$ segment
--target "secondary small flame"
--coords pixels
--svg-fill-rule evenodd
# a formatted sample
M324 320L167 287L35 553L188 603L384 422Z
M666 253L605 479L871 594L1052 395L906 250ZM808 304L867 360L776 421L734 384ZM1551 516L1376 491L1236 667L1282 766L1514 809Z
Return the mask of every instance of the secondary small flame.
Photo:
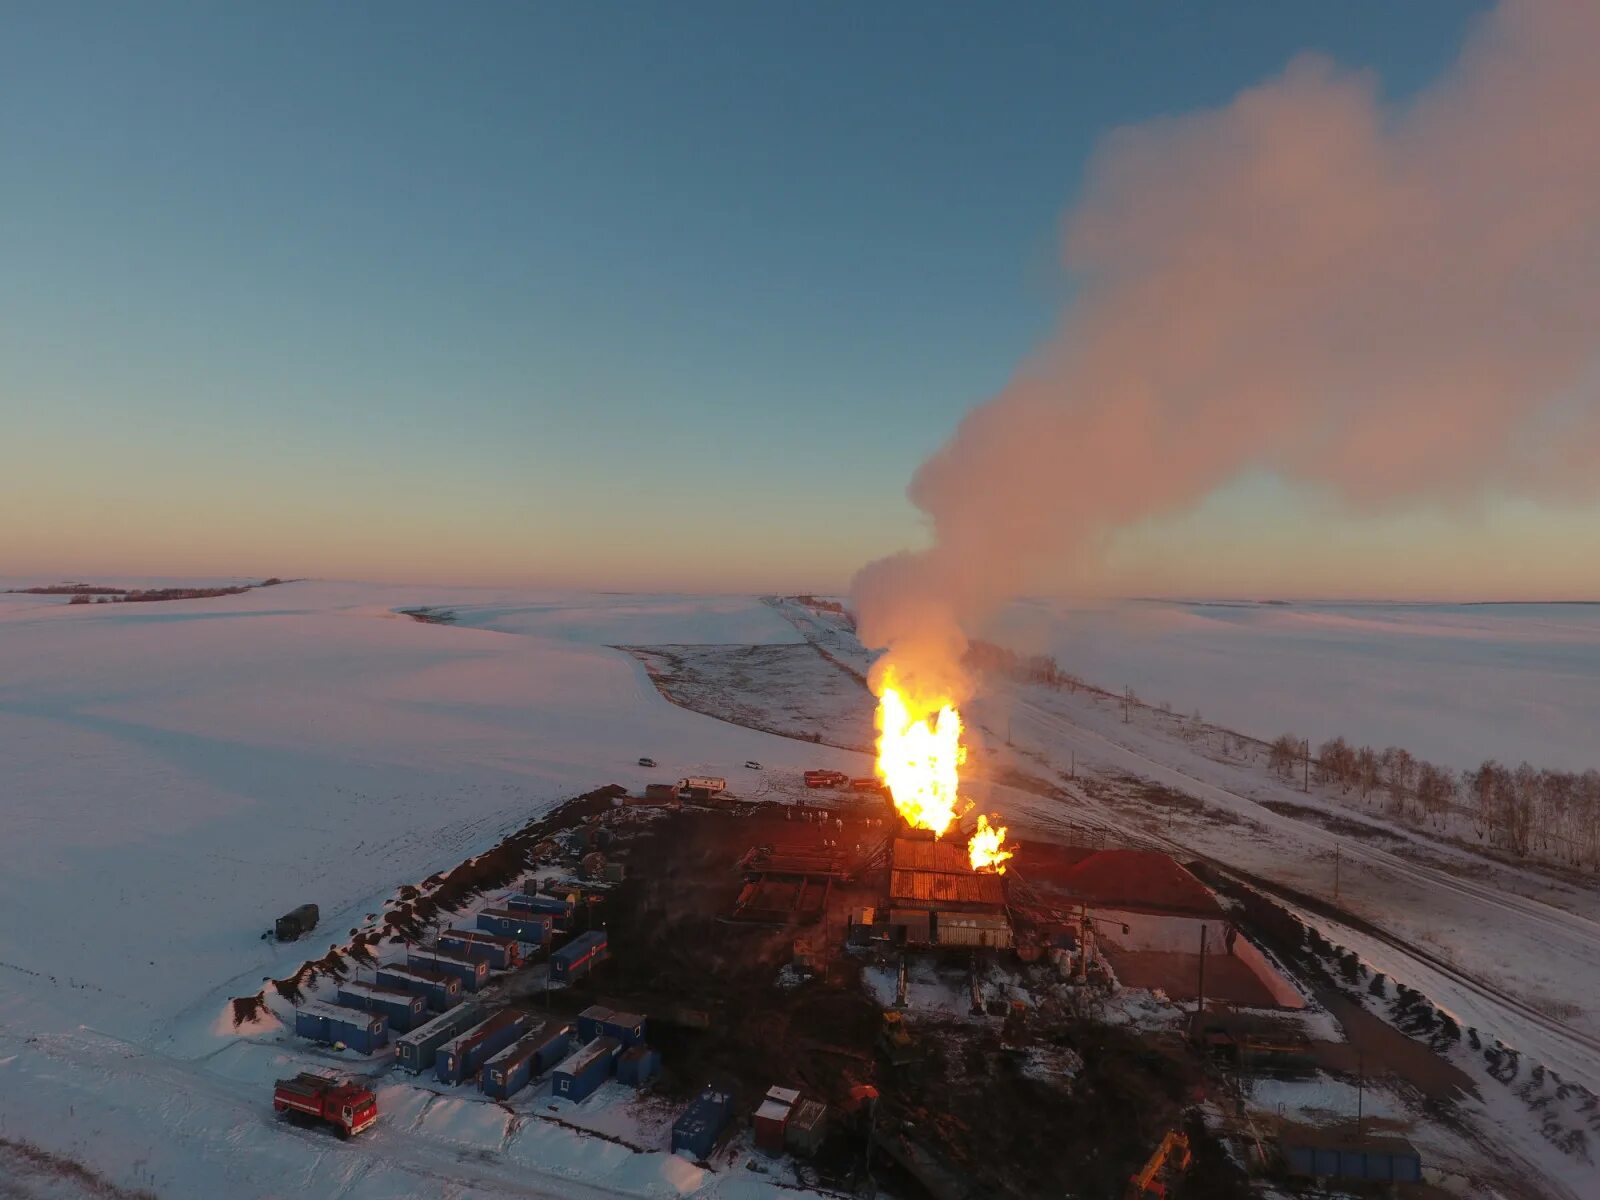
M930 830L938 837L943 835L958 818L959 767L966 759L966 749L961 743L962 723L955 705L940 697L931 703L913 700L900 691L891 671L884 680L877 712L878 736L877 772L887 785L896 809L911 826Z
M1013 851L1003 847L1008 828L1004 826L991 827L983 814L978 815L976 829L969 842L969 860L974 871L991 870L996 874L1005 874L1004 862L1013 857Z

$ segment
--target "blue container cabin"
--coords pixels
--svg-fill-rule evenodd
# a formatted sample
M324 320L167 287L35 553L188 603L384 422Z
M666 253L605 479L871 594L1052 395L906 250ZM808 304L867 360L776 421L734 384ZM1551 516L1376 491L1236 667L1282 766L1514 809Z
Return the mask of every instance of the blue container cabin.
M707 1087L675 1122L672 1128L671 1147L674 1152L687 1151L698 1161L708 1160L729 1120L732 1109L731 1094Z
M432 1020L395 1040L397 1059L402 1068L414 1074L434 1068L438 1050L479 1023L482 1014L472 1008L458 1006L436 1017Z
M585 1042L604 1036L615 1038L625 1049L642 1044L646 1036L646 1018L637 1014L615 1011L601 1005L592 1005L579 1014L578 1029L580 1039Z
M577 1103L584 1100L612 1075L622 1047L613 1038L601 1037L582 1046L555 1067L551 1077L551 1094Z
M612 1014L612 1010L603 1005L595 1004L582 1011L577 1018L577 1030L580 1041L587 1043L605 1034L604 1023Z
M436 942L440 948L464 953L472 958L486 960L493 969L510 970L520 965L520 946L516 940L476 930L452 929L440 931Z
M615 1038L626 1050L643 1044L646 1037L646 1018L639 1014L624 1012L612 1012L602 1025L602 1035Z
M568 1022L557 1021L547 1025L539 1035L541 1040L533 1071L535 1076L541 1075L567 1058L572 1051L576 1034L575 1026Z
M505 1009L442 1047L436 1055L436 1076L442 1083L457 1084L473 1076L489 1058L513 1043L528 1032L533 1020L526 1014Z
M378 967L376 974L377 982L381 985L400 989L423 996L429 1009L435 1012L443 1012L460 1004L463 997L463 986L460 978L434 970L412 966L389 965Z
M575 914L576 905L570 897L542 894L531 890L505 897L503 908L549 915L553 918L555 930L567 931Z
M1378 1138L1347 1142L1336 1138L1320 1138L1299 1132L1291 1139L1285 1139L1282 1146L1292 1174L1322 1178L1336 1178L1398 1183L1418 1183L1422 1181L1422 1168L1419 1154L1409 1142L1399 1138Z
M642 1045L636 1045L621 1054L617 1061L616 1071L618 1080L636 1088L643 1086L659 1074L661 1063L659 1052L653 1048Z
M341 1005L370 1012L380 1012L388 1017L390 1030L405 1033L426 1022L426 1001L423 996L389 986L349 981L339 985L338 998Z
M563 981L575 980L584 976L597 964L604 961L608 952L608 944L606 932L598 929L581 935L550 955L550 976L552 980Z
M319 1001L308 1001L296 1010L295 1033L314 1041L331 1044L342 1044L368 1056L387 1044L387 1018L381 1013L364 1012Z
M546 944L550 939L554 921L554 914L488 907L477 914L476 923L480 931L538 946Z
M460 979L464 991L476 992L489 983L489 962L456 951L442 948L418 948L409 951L407 957L408 966L433 971Z
M543 1035L532 1035L522 1038L489 1059L480 1071L480 1089L485 1095L498 1100L506 1100L527 1085L533 1077Z

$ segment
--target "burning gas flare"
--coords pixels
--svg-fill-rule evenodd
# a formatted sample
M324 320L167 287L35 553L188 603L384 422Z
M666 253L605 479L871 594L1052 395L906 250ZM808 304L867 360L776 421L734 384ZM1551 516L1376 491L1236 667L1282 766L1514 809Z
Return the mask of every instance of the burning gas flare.
M959 773L968 753L961 740L963 725L955 704L946 697L924 698L911 696L900 688L892 670L887 670L882 681L877 713L878 737L877 773L887 783L895 808L911 827L929 830L941 838L972 804L963 804L959 794ZM991 869L1000 874L1012 852L1003 848L1006 827L991 827L981 814L969 848L969 859L974 870Z
M931 830L937 837L943 835L958 818L959 767L966 761L966 747L961 743L962 723L955 705L941 698L932 703L918 701L901 692L891 671L885 674L877 712L878 736L877 772L887 785L896 809L912 827Z
M984 814L978 814L976 830L969 842L969 860L974 871L991 870L996 874L1005 874L1004 862L1013 857L1013 851L1003 847L1007 830L1005 826L990 826Z

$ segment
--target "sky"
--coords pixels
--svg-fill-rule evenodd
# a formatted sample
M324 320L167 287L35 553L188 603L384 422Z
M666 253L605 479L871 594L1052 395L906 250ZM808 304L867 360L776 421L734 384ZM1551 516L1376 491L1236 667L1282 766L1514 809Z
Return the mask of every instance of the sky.
M1309 49L1376 74L1385 98L1401 101L1447 68L1480 6L1458 0L1257 2L1198 5L660 4L99 4L9 5L0 66L0 575L266 574L697 590L840 589L863 562L927 537L905 485L971 406L1004 386L1073 297L1060 263L1061 231L1095 149L1118 126L1223 103ZM1600 511L1553 512L1510 499L1454 511L1351 517L1269 478L1245 478L1189 513L1132 528L1112 548L1113 579L1132 593L1433 596L1596 595Z

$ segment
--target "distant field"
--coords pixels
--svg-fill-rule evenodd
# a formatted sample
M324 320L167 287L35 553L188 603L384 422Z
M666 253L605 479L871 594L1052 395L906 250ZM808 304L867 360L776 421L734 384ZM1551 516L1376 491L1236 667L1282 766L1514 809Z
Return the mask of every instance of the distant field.
M1573 771L1600 766L1593 717L1600 709L1600 604L1235 604L1150 601L1085 610L1041 601L1013 605L1000 625L1011 641L1056 655L1064 669L1113 691L1130 684L1140 697L1263 738L1290 731L1317 741L1337 735L1379 747L1393 743L1425 758L1461 768L1490 757Z

